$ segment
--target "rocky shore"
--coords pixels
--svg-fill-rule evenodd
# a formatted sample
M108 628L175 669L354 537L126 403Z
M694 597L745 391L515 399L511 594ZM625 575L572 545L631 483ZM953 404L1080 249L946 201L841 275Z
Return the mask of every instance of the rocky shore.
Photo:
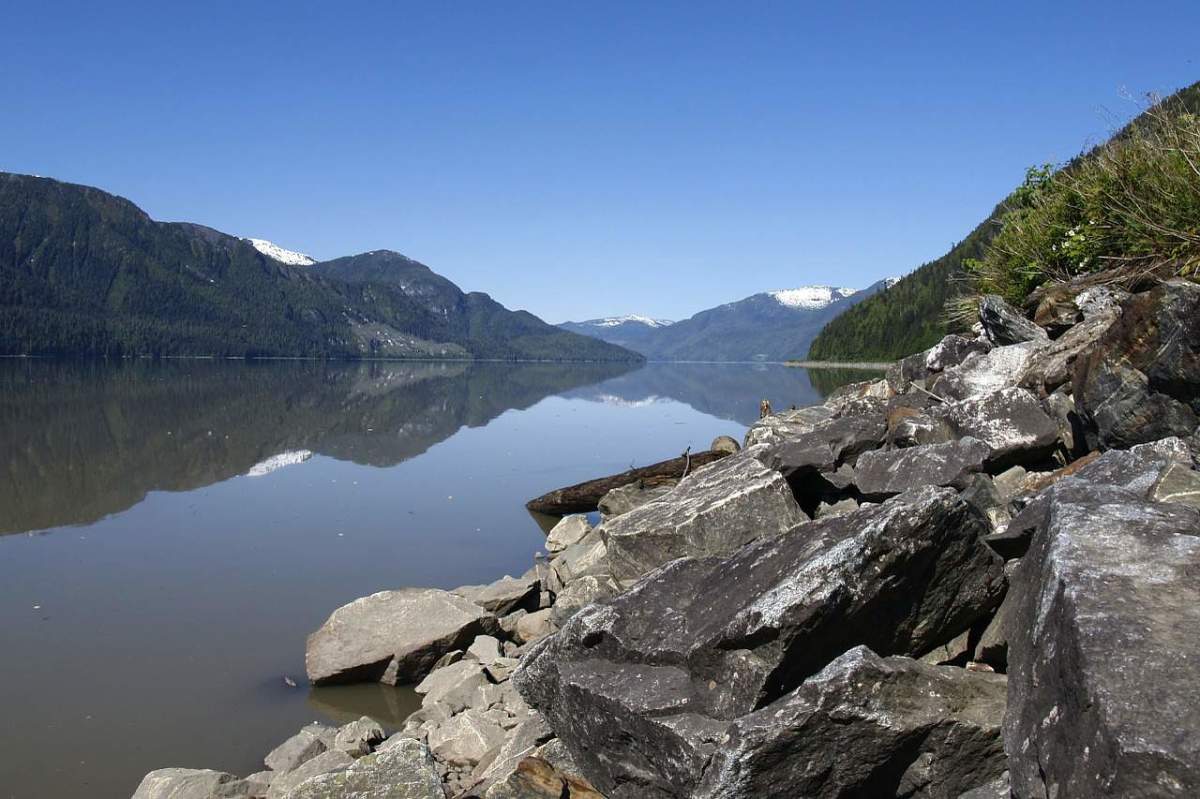
M617 487L600 502L601 524L568 515L547 535L546 556L521 576L449 591L408 588L374 594L338 609L308 640L306 668L313 684L371 681L416 685L423 706L392 736L366 717L339 728L308 725L264 757L265 770L245 778L210 770L166 769L147 774L134 799L373 797L397 799L761 799L765 797L918 797L956 799L1198 796L1200 788L1200 284L1171 280L1136 294L1097 285L1060 286L1040 298L1032 320L996 298L985 298L973 336L953 336L890 367L883 379L844 387L818 406L772 414L749 430L739 451L691 472L675 485Z

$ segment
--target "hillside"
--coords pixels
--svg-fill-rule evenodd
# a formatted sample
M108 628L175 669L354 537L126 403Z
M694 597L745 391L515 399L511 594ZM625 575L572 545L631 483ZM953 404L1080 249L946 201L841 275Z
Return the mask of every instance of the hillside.
M621 343L655 361L782 361L797 357L806 352L813 338L826 323L865 299L887 288L891 280L883 280L861 291L825 286L808 286L780 291L759 293L746 298L702 311L685 320L655 327L642 325L637 337L626 337ZM575 324L571 329L602 338L613 335L607 327L594 325L590 329Z
M483 294L466 294L424 266L392 253L372 253L310 266L291 266L260 252L253 243L197 224L156 222L132 202L97 189L36 177L0 173L0 355L176 356L180 355L325 357L470 358L557 360L637 360L637 355L608 344L562 331L527 313L510 311ZM417 271L423 278L412 289L404 276ZM394 276L387 268L402 265Z
M980 259L1000 229L998 222L1012 196L1008 196L962 241L940 258L922 265L902 279L887 293L866 301L829 323L814 340L808 354L813 360L884 360L897 359L930 346L950 331L945 315L946 301L956 295L965 278L964 262L970 259ZM1184 107L1194 113L1200 112L1200 83L1195 83L1167 98L1168 102ZM1133 127L1147 123L1147 116L1141 114L1116 134L1116 138L1123 136ZM1078 157L1065 167L1069 171L1074 164L1093 157L1094 150Z

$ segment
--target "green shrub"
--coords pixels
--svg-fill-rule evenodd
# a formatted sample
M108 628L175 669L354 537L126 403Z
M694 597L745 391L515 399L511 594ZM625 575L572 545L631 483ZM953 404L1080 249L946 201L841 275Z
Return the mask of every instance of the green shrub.
M1029 169L1025 183L1010 197L1000 221L1001 228L980 260L966 263L969 284L975 295L998 294L1015 303L1022 303L1032 290L1049 281L1065 281L1084 273L1107 272L1114 281L1134 282L1149 275L1196 277L1200 266L1200 118L1182 102L1173 99L1152 105L1138 120L1095 151L1057 170L1049 166ZM969 297L959 310L969 309L973 301Z

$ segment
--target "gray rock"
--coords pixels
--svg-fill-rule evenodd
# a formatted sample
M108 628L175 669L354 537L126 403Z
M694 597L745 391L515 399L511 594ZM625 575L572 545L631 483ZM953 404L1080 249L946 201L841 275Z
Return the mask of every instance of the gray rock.
M961 400L992 393L1004 388L1014 386L1024 372L1029 361L1043 345L1038 341L997 347L987 352L970 356L959 365L947 369L930 380L929 390L937 396L952 400Z
M761 419L748 430L743 443L743 449L748 449L754 445L777 443L790 438L794 438L811 431L818 425L834 418L834 409L821 405L817 405L776 413Z
M1002 673L1007 672L1010 625L1016 602L1016 595L1012 591L1006 597L976 643L971 659L977 662L984 663Z
M1159 479L1151 490L1149 498L1156 501L1186 504L1200 509L1200 472L1193 470L1190 466L1175 462L1170 462Z
M620 591L613 578L607 577L598 577L588 575L573 582L558 595L552 609L551 618L554 624L560 626L564 623L581 608L596 601L614 596Z
M1001 776L990 782L961 794L957 799L1010 799L1011 793L1009 774L1005 772Z
M856 511L859 507L859 502L852 498L848 498L832 503L821 503L817 508L814 514L814 518L820 519L825 517L842 515Z
M427 747L419 741L409 738L395 737L389 740L375 753L361 758L344 770L316 776L304 782L287 795L287 799L445 799L446 795L438 771Z
M464 660L432 672L413 689L418 693L423 695L422 706L427 707L433 704L439 704L445 707L450 714L455 713L472 706L478 691L490 684L483 667L477 660Z
M463 649L479 634L494 632L498 626L495 617L476 604L446 591L408 588L381 592L356 600L336 610L320 628L308 637L305 660L308 677L315 685L379 680L392 685L415 682L424 677L441 656L456 649Z
M294 791L314 777L343 770L354 764L355 760L348 754L335 750L329 750L305 762L294 770L277 775L272 781L266 795L267 799L294 799Z
M1048 335L1044 330L996 295L986 295L981 300L979 307L979 318L987 338L994 345L1000 346L1016 344L1031 341L1048 341Z
M1017 384L1030 389L1039 395L1049 393L1072 381L1078 359L1091 351L1116 318L1114 314L1110 316L1099 316L1075 325L1059 338L1049 342L1033 351L1017 380Z
M1200 795L1200 663L1196 658L1200 613L1200 512L1183 505L1147 502L1128 489L1088 484L1070 477L1047 489L1048 513L1046 527L1037 534L1013 579L1014 615L1009 630L1009 705L1004 732L1014 794L1021 796L1098 797Z
M332 748L346 753L354 757L360 757L371 752L374 747L385 739L385 734L381 725L369 717L364 716L357 720L347 723L338 729Z
M974 437L987 445L990 451L987 460L988 467L1001 468L1017 464L1035 463L1046 459L1055 449L1058 443L1058 427L1045 412L1036 398L1026 390L1010 387L991 393L936 407L932 411L933 416L944 420L959 437Z
M430 731L428 741L431 750L437 760L448 764L474 767L489 751L503 744L506 738L505 729L483 711L472 708L454 716Z
M585 515L571 515L565 517L557 523L547 536L546 545L546 551L552 554L560 552L570 546L577 543L593 530Z
M730 720L779 699L849 648L862 643L885 653L921 654L959 634L995 607L1005 586L1001 561L978 539L986 523L950 489L927 488L848 514L810 522L801 533L754 542L728 558L680 559L664 567L618 597L583 608L558 633L531 649L512 679L528 703L544 715L593 783L610 796L651 796L692 783Z
M709 450L717 452L725 452L730 454L734 454L740 451L741 447L738 441L731 437L726 435L722 435L714 438L710 445Z
M970 644L971 630L964 630L960 635L948 642L922 655L919 659L922 663L930 665L952 665L963 666L970 660L973 654L973 650Z
M1025 481L1028 473L1026 469L1020 466L1015 466L993 477L993 483L1000 497L1004 501L1010 500L1024 490Z
M946 443L955 439L955 435L947 423L930 415L928 412L910 408L897 408L888 413L888 430L886 443L895 448L901 448L932 444Z
M513 729L499 749L495 757L487 767L476 774L470 793L483 796L492 785L507 780L516 773L521 760L535 753L538 747L553 737L553 732L539 714L532 714Z
M467 599L493 614L501 616L523 607L527 609L535 605L540 587L540 582L534 570L519 578L506 576L490 584L478 586L462 586L450 592Z
M603 518L607 519L618 516L662 497L669 493L678 482L673 480L670 484L659 485L648 487L635 483L610 490L601 499L598 506Z
M281 773L291 771L308 760L326 751L329 747L315 728L302 728L300 731L271 751L264 759L264 763L270 770Z
M548 588L556 593L561 593L565 587L581 577L588 576L608 575L611 571L608 548L602 532L602 528L598 528L587 535L579 542L566 548L551 562L547 582Z
M902 657L881 658L863 646L842 655L787 696L734 722L706 769L704 778L695 794L674 792L649 795L694 796L699 799L758 799L769 796L833 799L840 797L951 797L1000 775L1006 769L1001 734L1006 690L1003 676L928 665Z
M524 616L517 621L515 633L515 637L523 643L531 643L539 640L554 632L553 617L553 608L547 608Z
M699 469L682 481L670 495L606 522L599 528L607 544L607 553L612 576L619 581L636 579L663 564L678 557L729 553L752 540L772 537L789 531L807 519L799 508L784 478L746 454L728 457Z
M1079 359L1073 383L1077 411L1087 424L1090 448L1119 448L1172 436L1189 437L1200 422L1200 285L1184 281L1170 281L1151 291L1133 296L1125 303L1121 314L1086 357Z
M982 471L986 460L993 452L988 445L970 436L956 441L894 450L880 450L864 453L859 459L855 470L857 486L864 496L875 499L881 499L927 485L965 487L969 475Z
M988 352L992 346L986 339L968 338L956 335L948 335L930 349L907 357L894 364L887 372L887 380L895 392L905 392L914 381L924 380L931 375L959 365L971 355Z
M235 775L217 771L181 768L166 768L153 771L145 775L131 799L216 799L220 797L240 797L249 795L249 788Z
M468 649L466 654L485 666L502 657L500 641L492 636L477 636Z

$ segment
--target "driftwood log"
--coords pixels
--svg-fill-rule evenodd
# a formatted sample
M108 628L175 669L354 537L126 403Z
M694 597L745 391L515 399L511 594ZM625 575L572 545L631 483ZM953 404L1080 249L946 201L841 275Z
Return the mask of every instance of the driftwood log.
M647 466L634 468L621 473L554 490L527 502L527 509L537 513L560 515L597 511L600 499L610 490L634 483L639 483L645 487L653 487L680 479L685 473L724 457L731 453L720 451L705 451L683 455Z

